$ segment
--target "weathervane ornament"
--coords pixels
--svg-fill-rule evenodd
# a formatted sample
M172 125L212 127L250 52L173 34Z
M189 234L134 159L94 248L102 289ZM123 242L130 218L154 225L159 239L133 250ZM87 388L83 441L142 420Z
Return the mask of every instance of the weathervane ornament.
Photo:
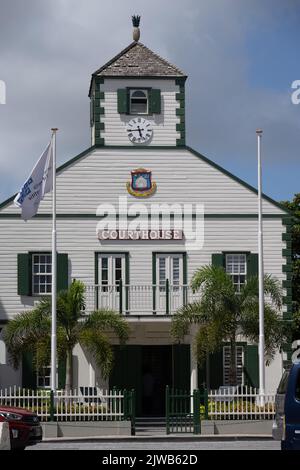
M132 18L132 23L134 28L133 31L133 40L137 42L138 42L140 38L140 31L139 27L140 23L140 18L142 18L138 15L133 15Z
M152 182L152 172L149 170L143 168L139 168L131 171L131 182L127 182L126 185L128 193L136 197L147 197L153 194L156 190L157 186L155 182Z

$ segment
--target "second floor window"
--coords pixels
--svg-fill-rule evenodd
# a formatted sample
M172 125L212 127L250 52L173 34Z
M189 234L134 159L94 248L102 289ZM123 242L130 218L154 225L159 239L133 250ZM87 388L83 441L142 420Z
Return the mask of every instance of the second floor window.
M51 293L52 271L51 258L51 254L33 254L32 263L32 284L33 288L32 290L34 295L42 295Z
M130 114L148 114L148 91L139 89L137 90L130 90Z
M241 288L245 283L246 281L247 269L246 254L226 254L226 271L232 278L233 283L237 292L240 292Z

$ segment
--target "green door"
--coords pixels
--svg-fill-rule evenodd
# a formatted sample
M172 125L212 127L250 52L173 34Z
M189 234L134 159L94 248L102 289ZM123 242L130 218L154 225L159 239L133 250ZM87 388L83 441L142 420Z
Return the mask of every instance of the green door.
M172 345L172 384L170 384L171 388L189 391L190 389L190 345L181 344L177 345Z
M141 399L142 377L142 346L138 345L128 345L123 347L115 346L114 351L115 356L114 361L114 366L109 381L109 387L111 390L114 386L119 389L126 389L128 390L135 389L136 393L136 414L141 415Z

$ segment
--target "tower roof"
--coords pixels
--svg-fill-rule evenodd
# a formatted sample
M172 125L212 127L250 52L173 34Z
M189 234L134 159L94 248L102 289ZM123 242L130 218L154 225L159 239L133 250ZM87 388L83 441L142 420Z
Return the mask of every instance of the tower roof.
M126 48L104 65L94 72L93 76L114 77L156 77L175 78L179 77L186 78L187 76L178 68L156 54L144 45L142 43L134 41Z

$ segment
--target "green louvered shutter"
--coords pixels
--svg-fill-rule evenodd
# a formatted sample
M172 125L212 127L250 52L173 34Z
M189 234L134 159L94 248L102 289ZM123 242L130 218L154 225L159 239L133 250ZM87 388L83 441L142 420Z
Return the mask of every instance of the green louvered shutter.
M176 344L172 346L173 362L173 374L174 372L173 379L174 383L172 385L173 388L183 390L189 390L190 384L190 346L182 344Z
M28 253L24 254L18 254L17 258L18 270L18 295L24 295L29 296L31 295L32 279L32 256Z
M36 387L36 381L37 375L33 365L33 353L29 352L23 355L22 360L22 385L24 388L35 389Z
M58 363L58 385L59 389L63 389L65 388L66 376L66 359L60 359Z
M217 254L212 254L212 265L218 267L224 267L225 262L224 258L224 254L220 253L215 253Z
M118 88L117 93L118 112L118 113L123 114L129 113L128 112L128 96L127 89L119 89Z
M214 353L210 355L209 359L210 381L210 388L213 389L217 389L221 386L223 385L223 347L221 350Z
M161 90L157 89L151 89L149 93L149 114L154 114L152 113L159 114L161 113Z
M57 292L68 289L68 255L66 254L59 254L61 253L57 254Z
M258 276L258 254L256 253L249 253L247 259L247 278L253 277L254 276Z
M253 387L258 388L259 384L258 352L258 348L257 345L247 345L245 349L245 366L244 368L245 380L248 385Z

